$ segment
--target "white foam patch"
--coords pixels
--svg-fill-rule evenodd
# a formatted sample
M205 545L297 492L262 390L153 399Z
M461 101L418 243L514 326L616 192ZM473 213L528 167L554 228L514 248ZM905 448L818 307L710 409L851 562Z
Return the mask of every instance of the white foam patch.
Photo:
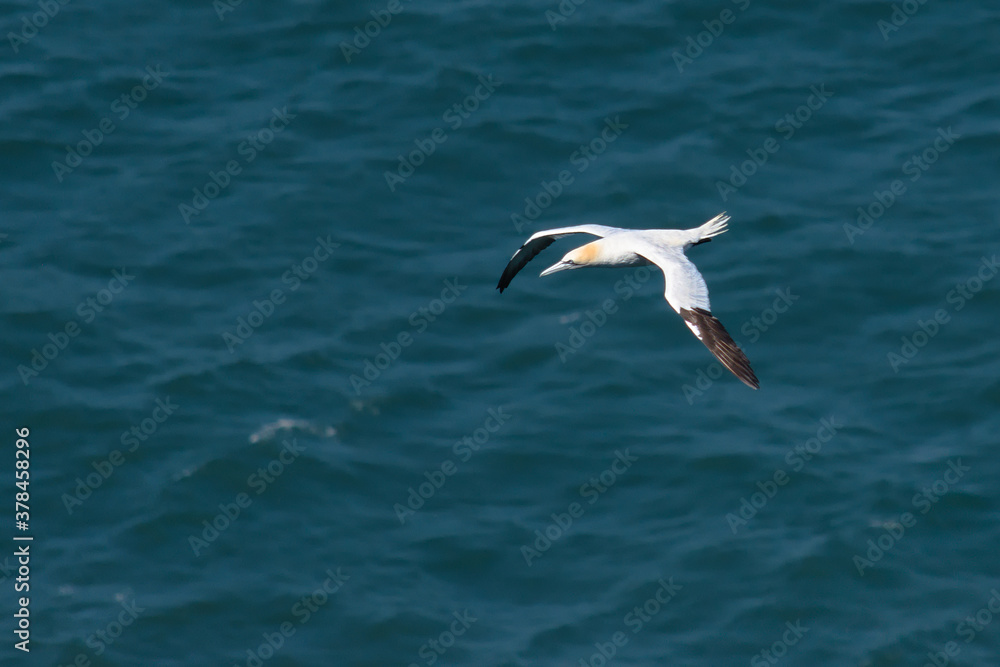
M336 435L336 429L331 426L321 426L307 420L283 418L265 425L249 436L249 440L251 444L274 439L279 432L296 431L301 431L321 437L332 437Z
M380 408L372 401L352 400L350 403L351 408L357 412L367 412L373 415L380 415Z

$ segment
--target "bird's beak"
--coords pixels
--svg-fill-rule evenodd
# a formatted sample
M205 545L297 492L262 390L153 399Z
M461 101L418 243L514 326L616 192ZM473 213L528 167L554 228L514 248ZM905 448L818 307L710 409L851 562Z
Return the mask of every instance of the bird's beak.
M561 261L546 269L540 273L540 277L548 275L553 273L571 268L574 266L571 262Z

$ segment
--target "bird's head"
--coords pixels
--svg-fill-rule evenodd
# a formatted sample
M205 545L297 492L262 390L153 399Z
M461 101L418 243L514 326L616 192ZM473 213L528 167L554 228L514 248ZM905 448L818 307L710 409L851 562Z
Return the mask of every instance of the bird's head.
M567 253L560 261L541 272L540 276L545 276L559 271L580 268L590 265L596 257L597 251L595 244L591 243L575 249Z

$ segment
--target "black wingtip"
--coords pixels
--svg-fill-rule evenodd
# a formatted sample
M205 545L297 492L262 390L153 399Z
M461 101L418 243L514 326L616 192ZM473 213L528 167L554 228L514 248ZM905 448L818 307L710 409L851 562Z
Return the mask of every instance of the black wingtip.
M510 284L513 279L524 266L528 262L555 241L555 237L542 236L529 243L523 244L511 258L501 275L497 288L502 293Z
M698 328L700 339L713 354L718 358L720 362L745 384L755 390L759 389L759 381L753 371L745 354L735 343L718 319L712 316L710 312L702 308L686 309L682 308L679 313L688 323Z

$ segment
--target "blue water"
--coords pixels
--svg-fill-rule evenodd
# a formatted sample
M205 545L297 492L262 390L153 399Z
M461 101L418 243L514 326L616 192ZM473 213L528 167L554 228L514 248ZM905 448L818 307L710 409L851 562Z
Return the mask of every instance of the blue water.
M6 525L9 536L31 536L29 590L19 592L14 540L0 560L4 664L87 665L852 665L997 664L1000 653L1000 458L997 156L1000 152L1000 10L986 3L582 2L177 3L169 5L41 2L3 3L0 75L0 256ZM502 295L493 288L511 254L534 231L586 222L636 228L692 228L725 209L731 231L689 251L710 288L713 312L745 350L762 385L755 392L721 369L662 298L662 274L632 267L536 275L583 239L563 239L532 262ZM16 427L30 429L29 528L14 526ZM30 596L30 655L14 648L18 597Z

